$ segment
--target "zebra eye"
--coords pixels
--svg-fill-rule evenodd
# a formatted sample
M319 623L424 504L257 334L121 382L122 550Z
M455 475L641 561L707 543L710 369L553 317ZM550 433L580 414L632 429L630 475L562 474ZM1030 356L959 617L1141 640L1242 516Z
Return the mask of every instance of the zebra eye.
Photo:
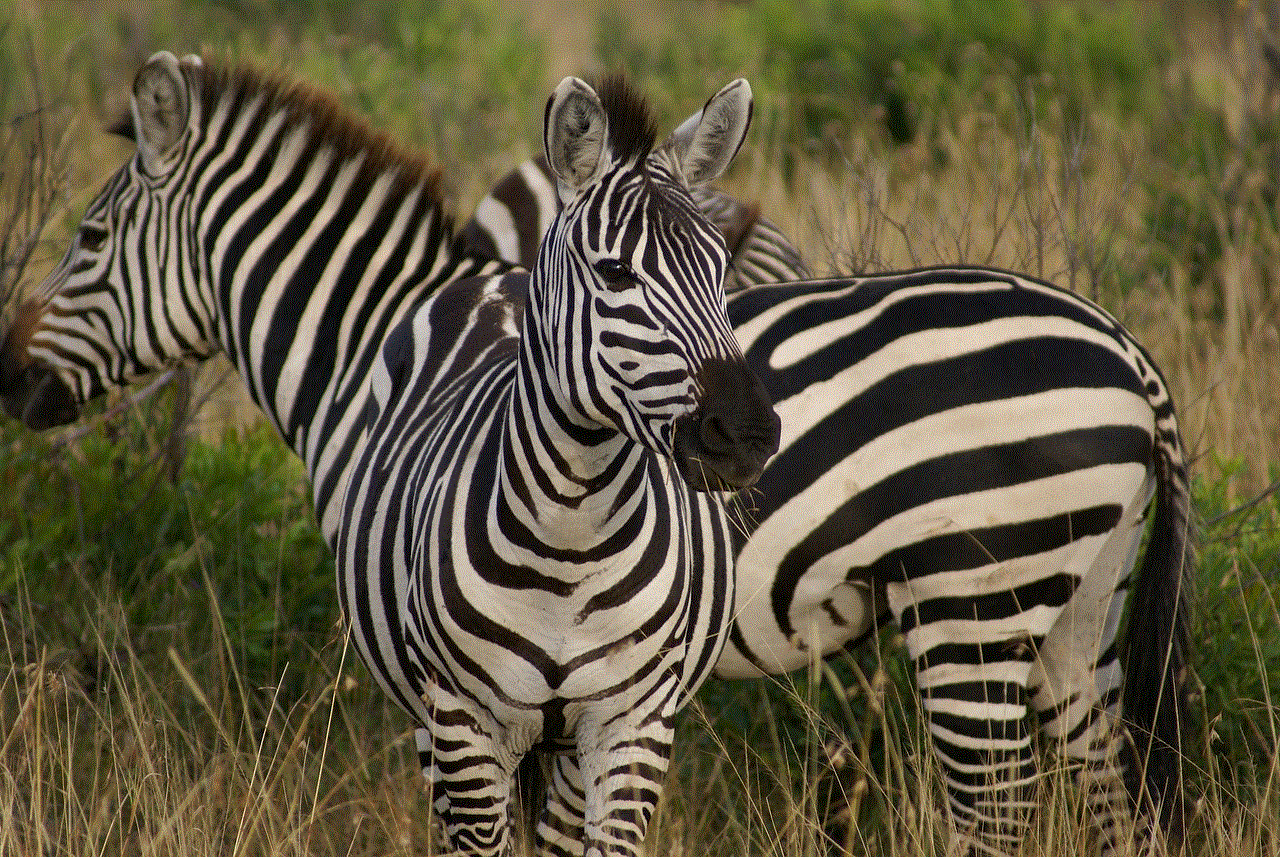
M82 225L79 231L78 242L80 249L90 252L96 252L102 249L107 239L108 235L107 230L92 226Z
M636 279L630 267L625 263L617 259L605 258L596 263L595 268L597 272L611 290L620 291L635 286Z

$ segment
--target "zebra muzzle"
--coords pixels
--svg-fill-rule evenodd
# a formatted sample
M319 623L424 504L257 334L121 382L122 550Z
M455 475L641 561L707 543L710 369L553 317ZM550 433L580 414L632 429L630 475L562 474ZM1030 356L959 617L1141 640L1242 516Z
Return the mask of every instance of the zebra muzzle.
M696 490L709 491L730 490L748 487L757 481L770 457L777 451L780 437L780 421L763 386L743 362L709 358L699 370L698 387L701 392L695 411L678 420L675 431L675 460L680 473Z
M12 418L19 420L34 431L41 431L72 422L79 417L79 408L72 392L50 367L42 362L30 361L24 366L19 365L7 352L0 355L0 400L6 413Z
M21 421L33 430L40 431L74 421L79 415L79 406L72 392L48 364L31 358L27 351L32 333L38 325L43 306L29 301L17 306L15 311L3 313L8 318L0 322L0 403L10 417Z

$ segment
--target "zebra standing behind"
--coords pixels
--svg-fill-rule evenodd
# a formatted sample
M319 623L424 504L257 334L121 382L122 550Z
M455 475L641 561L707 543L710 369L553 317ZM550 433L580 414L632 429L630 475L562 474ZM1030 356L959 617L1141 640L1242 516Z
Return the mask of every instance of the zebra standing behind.
M674 715L710 672L724 643L733 600L731 536L721 499L705 492L751 485L776 447L779 426L759 383L746 368L723 309L724 243L687 192L719 176L738 150L751 117L750 87L741 79L726 86L658 148L646 105L618 78L606 78L599 94L577 78L565 78L545 109L545 149L564 207L550 223L532 272L463 281L437 293L390 335L374 373L367 434L347 491L336 545L341 601L366 664L418 723L418 745L452 849L471 855L507 854L512 777L527 751L543 747L571 757L559 769L583 800L582 824L565 830L553 816L538 826L541 849L597 856L639 854L670 756Z
M735 533L737 596L730 642L715 669L721 677L746 677L797 670L860 640L886 615L903 629L930 731L946 779L958 840L983 853L1011 854L1025 838L1037 772L1028 713L1089 788L1091 818L1108 852L1131 836L1130 806L1142 811L1141 836L1154 808L1174 842L1181 836L1181 765L1188 573L1193 561L1187 474L1174 408L1163 377L1142 348L1112 316L1083 298L1035 279L995 269L957 266L808 282L798 250L754 207L707 189L696 199L729 238L733 289L727 310L747 359L773 399L783 424L782 444L753 490L750 527ZM460 232L477 252L522 265L557 204L545 162L530 160L503 178ZM1120 617L1154 498L1154 517L1129 620L1135 632L1117 646ZM566 793L559 801L572 808L580 798Z
M229 68L160 51L136 73L129 115L112 130L134 140L138 149L90 203L61 262L19 307L8 330L0 331L0 398L7 413L37 430L76 420L82 404L181 359L203 359L222 351L237 368L251 397L306 466L320 529L332 548L341 493L363 432L369 373L388 332L431 292L456 279L509 269L510 265L460 252L439 194L440 173L343 112L332 99L306 86L264 76L250 68Z

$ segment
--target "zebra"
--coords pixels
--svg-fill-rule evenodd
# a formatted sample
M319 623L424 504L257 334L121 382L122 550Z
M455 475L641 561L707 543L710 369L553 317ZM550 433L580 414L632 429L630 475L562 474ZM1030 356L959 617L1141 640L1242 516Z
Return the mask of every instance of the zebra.
M544 157L535 157L523 163L502 178L478 204L473 217L459 229L459 238L471 252L484 257L504 260L530 270L536 260L539 242L559 207L554 178ZM754 284L809 279L811 275L798 250L776 224L764 217L759 203L745 203L710 187L691 188L691 195L702 212L723 234L730 253L723 289L729 294Z
M553 816L539 830L546 849L637 852L670 749L671 718L710 671L720 652L733 600L729 522L718 491L750 484L777 443L778 425L758 382L747 373L723 310L724 242L693 206L687 187L715 179L738 150L750 119L751 88L741 79L727 86L657 148L646 106L622 82L604 84L600 97L582 81L565 80L548 103L547 149L559 167L570 212L533 277L462 249L439 198L439 175L308 87L161 51L144 65L134 80L130 117L115 129L135 139L137 151L90 204L63 259L0 332L0 397L7 413L40 430L73 421L85 402L177 360L226 352L243 376L250 394L307 466L319 526L339 558L339 598L372 673L418 721L424 773L442 780L436 805L456 846L503 854L508 839L498 781L481 788L458 778L469 763L457 739L486 730L506 769L517 749L583 747L564 775L589 774L585 824L561 830ZM450 658L480 639L432 636L430 585L462 572L456 564L418 577L411 601L387 604L386 593L405 583L390 523L373 513L392 566L365 566L372 506L413 487L405 511L438 487L419 482L425 471L381 457L394 447L417 453L432 439L460 438L486 419L516 460L490 463L488 476L503 479L502 509L468 521L466 535L493 553L480 572L518 575L506 601L528 638L493 666L492 682L515 698L538 689L510 677L556 687L510 725L464 695L477 673L456 671ZM496 412L468 410L468 403L504 400L543 420L492 422ZM447 523L437 533L418 532L428 553L457 535ZM386 484L369 462L404 465L403 482ZM557 544L519 542L535 526ZM448 502L477 497L484 484L476 482ZM557 491L555 507L522 502ZM420 454L415 460L434 474L442 461ZM506 387L480 387L481 377L505 379ZM399 434L403 421L432 432ZM504 427L536 433L507 438Z
M1130 806L1142 810L1136 835L1147 836L1148 811L1156 807L1172 841L1180 838L1181 680L1186 668L1188 571L1193 561L1187 468L1167 383L1147 353L1111 314L1075 294L1029 276L988 268L957 265L810 282L798 252L774 226L766 239L741 243L738 287L727 295L729 316L751 367L764 383L784 424L780 450L753 489L750 528L735 534L737 597L733 627L715 674L730 679L785 673L858 644L889 617L903 630L922 704L948 789L956 837L963 847L987 853L1010 854L1026 835L1028 797L1036 777L1028 712L1089 785L1103 851L1115 849L1132 825ZM503 178L460 232L478 252L527 265L527 238L555 212L544 163L531 160ZM1142 629L1117 642L1119 623L1154 496L1152 535L1137 581L1130 626ZM720 212L744 206L721 194Z
M647 106L622 79L610 76L598 92L577 77L563 80L545 111L544 148L563 207L549 225L532 271L462 281L436 293L391 333L372 375L366 442L352 472L336 541L341 600L360 651L385 688L416 720L418 746L451 847L466 854L506 854L510 845L509 810L515 769L528 752L544 746L572 759L559 767L583 797L583 823L566 832L550 817L537 828L542 849L594 855L640 853L672 749L674 715L709 674L723 644L733 601L730 523L717 491L752 485L777 445L779 425L759 382L748 372L723 310L725 245L687 193L720 175L739 148L751 115L750 87L742 78L730 83L657 148Z
M1030 278L981 268L941 268L859 279L753 288L727 297L731 322L784 420L782 451L757 482L755 527L748 537L736 534L738 604L718 674L749 676L795 669L856 640L888 609L888 563L929 561L1001 538L1004 565L1043 558L1043 579L1081 579L1105 591L1103 560L1136 541L1140 526L1126 511L1154 492L1152 536L1134 592L1132 624L1151 632L1118 642L1113 616L1127 592L1135 547L1115 563L1115 592L1096 644L1064 634L1085 595L1075 597L1037 644L1023 696L1033 710L1054 713L1052 687L1074 702L1044 721L1048 736L1065 736L1068 757L1102 773L1123 766L1119 750L1094 751L1122 710L1133 739L1121 743L1130 795L1145 789L1169 826L1177 819L1179 675L1185 666L1184 572L1191 562L1186 474L1172 401L1156 366L1115 320L1087 301ZM0 400L9 414L41 429L73 421L86 400L174 360L225 351L240 368L252 395L307 465L320 530L333 545L339 494L363 436L368 374L388 332L441 283L506 268L458 249L438 197L438 175L308 88L158 53L135 79L132 115L116 129L135 138L140 150L90 205L63 260L0 333ZM1125 419L1151 439L1129 464L1148 475L1132 498L1114 484L1090 499L1067 480L1101 468ZM1061 543L1056 551L1032 552L1036 537L1078 512L1117 510L1112 530ZM1005 383L1015 345L1032 350L1041 337L1057 356L1037 377L1017 376L1034 390L1023 398ZM981 833L973 782L950 792L959 836ZM1065 434L1027 420L1019 401L1041 401L1083 424ZM968 708L965 776L974 780L990 734ZM965 515L937 532L921 531L923 514L956 507ZM950 344L953 333L981 333L983 324L1009 339ZM1101 807L1101 829L1123 830L1124 809ZM561 828L572 827L579 796L565 787ZM971 522L986 504L997 506L1004 520ZM566 783L569 756L559 756L552 784ZM951 394L934 404L917 394L917 385ZM1039 437L1059 441L1058 460L1044 453ZM1054 379L1061 366L1077 374L1077 387ZM990 320L968 324L959 320L985 307ZM964 652L933 646L930 657L961 657ZM996 600L972 595L972 608L992 609ZM318 214L341 211L351 230ZM996 635L1009 626L997 619L985 629ZM921 435L950 443L925 449ZM986 487L952 478L987 477ZM958 581L988 569L975 563ZM907 642L923 640L919 622ZM1119 390L1110 403L1096 394Z
M39 430L76 420L82 404L177 361L224 353L237 368L251 397L307 467L318 524L332 547L343 486L362 437L370 371L386 336L426 295L454 280L506 270L511 266L461 251L441 198L439 171L341 110L331 98L307 86L264 75L250 68L207 65L201 57L158 52L137 72L129 115L111 130L135 141L137 150L88 205L68 251L50 274L17 309L0 347L0 397L8 414Z

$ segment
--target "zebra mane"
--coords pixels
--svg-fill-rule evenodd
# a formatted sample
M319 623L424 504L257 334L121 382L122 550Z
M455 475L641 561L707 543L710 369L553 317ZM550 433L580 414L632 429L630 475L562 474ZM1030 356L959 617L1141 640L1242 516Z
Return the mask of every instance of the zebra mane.
M305 83L277 74L267 74L250 65L241 64L233 67L221 67L206 60L198 73L201 87L201 103L209 106L226 97L235 98L237 107L259 96L264 98L264 116L284 111L290 126L308 123L310 136L309 145L317 149L330 148L340 161L360 155L366 156L357 181L394 172L398 188L405 189L422 185L437 203L442 204L441 171L422 154L412 153L385 133L374 129L366 120L355 115L330 95Z
M605 77L596 88L608 121L610 147L615 158L621 162L627 162L644 158L652 151L656 137L656 123L647 100L638 92L622 74L614 73Z
M410 152L388 135L375 129L365 120L356 116L328 94L305 83L290 79L281 74L268 74L248 64L226 66L205 58L198 69L184 63L200 91L200 102L207 107L227 98L233 99L232 112L238 111L257 98L263 98L258 112L264 117L284 111L288 127L293 128L306 123L309 129L309 153L324 148L329 148L340 161L364 154L358 181L394 173L397 192L421 186L438 208L443 208L441 170L422 155ZM137 139L131 114L127 114L108 131L132 139Z

